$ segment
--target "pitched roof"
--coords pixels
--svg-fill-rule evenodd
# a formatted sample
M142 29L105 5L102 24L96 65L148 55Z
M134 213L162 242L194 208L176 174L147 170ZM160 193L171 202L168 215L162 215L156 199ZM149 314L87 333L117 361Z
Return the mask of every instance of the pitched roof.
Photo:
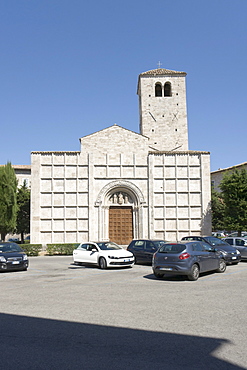
M102 129L93 133L87 135L79 139L80 141L80 142L85 138L92 136L97 135L104 131L109 131L118 129L121 130L127 131L131 134L132 134L147 138L146 136L131 130L125 128L115 123L115 124L108 127Z
M186 76L187 74L186 72L176 71L166 69L162 68L157 68L159 69L150 70L142 73L138 76L149 76L166 75L175 75Z
M232 166L225 168L224 169L220 168L217 170L211 172L211 174L213 174L227 171L232 170L238 169L243 167L247 167L247 162L243 162L243 163Z

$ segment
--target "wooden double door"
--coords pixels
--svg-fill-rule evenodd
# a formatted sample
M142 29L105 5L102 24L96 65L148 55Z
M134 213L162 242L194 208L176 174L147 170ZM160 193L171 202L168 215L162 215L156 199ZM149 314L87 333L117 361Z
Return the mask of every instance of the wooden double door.
M111 206L109 209L109 240L110 240L120 245L128 245L133 238L133 212L132 207L126 206Z

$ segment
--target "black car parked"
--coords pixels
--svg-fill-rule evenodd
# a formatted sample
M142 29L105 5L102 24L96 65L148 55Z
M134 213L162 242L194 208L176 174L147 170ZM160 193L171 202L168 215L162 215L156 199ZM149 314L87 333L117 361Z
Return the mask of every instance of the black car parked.
M163 240L153 240L143 239L140 239L136 240L132 240L132 241L127 248L128 251L132 252L135 258L135 263L147 263L151 264L153 255L158 249L159 247L165 243L167 243Z
M238 264L241 260L241 255L239 251L235 248L230 245L226 242L218 238L210 236L200 237L202 236L187 236L182 238L182 240L186 240L189 241L194 240L203 241L210 245L210 246L214 247L222 253L227 264Z
M161 278L165 275L186 275L189 280L197 280L200 273L216 270L216 272L223 273L226 268L226 263L221 252L207 244L199 241L181 241L172 243L169 242L160 247L158 251L154 254L153 259L152 267L154 275L158 278Z
M26 254L21 248L18 244L11 242L0 242L0 271L17 270L27 270L28 266L28 259Z

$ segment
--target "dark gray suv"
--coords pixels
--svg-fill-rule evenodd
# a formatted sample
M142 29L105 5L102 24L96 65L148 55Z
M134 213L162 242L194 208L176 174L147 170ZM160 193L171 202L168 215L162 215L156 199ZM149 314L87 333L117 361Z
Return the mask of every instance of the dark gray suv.
M203 242L197 241L179 241L181 242L167 243L162 245L153 257L152 267L154 275L159 279L165 275L186 275L189 280L197 280L200 273L216 270L216 272L223 273L226 269L226 263L221 252Z

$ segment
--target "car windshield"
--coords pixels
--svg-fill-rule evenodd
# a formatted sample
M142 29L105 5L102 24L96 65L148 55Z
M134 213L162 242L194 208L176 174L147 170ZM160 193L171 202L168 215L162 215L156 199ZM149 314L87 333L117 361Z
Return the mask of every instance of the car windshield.
M210 244L214 246L216 245L221 246L228 244L220 239L213 237L204 237L205 240Z
M123 249L120 246L113 242L98 242L96 243L101 250L114 250Z
M172 244L164 244L164 245L160 247L159 252L162 253L177 254L183 252L186 248L187 247L183 244L174 244L170 243Z
M17 244L13 243L8 243L10 244L0 244L0 253L19 252L23 252L23 251Z

